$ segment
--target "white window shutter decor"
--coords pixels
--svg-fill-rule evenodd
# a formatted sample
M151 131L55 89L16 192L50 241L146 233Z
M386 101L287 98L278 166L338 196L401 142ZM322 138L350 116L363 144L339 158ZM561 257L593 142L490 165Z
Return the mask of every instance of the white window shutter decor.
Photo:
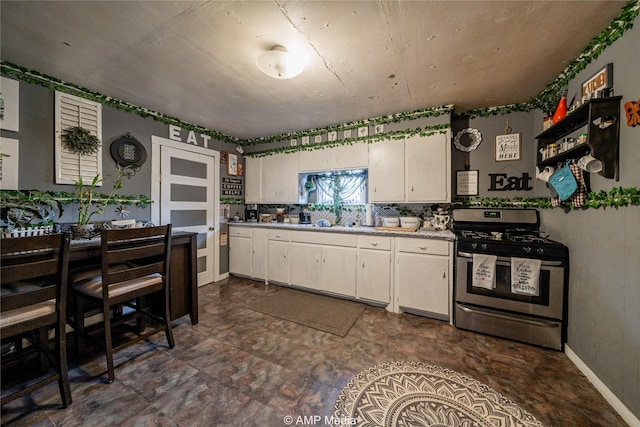
M102 173L102 144L96 153L89 155L82 155L71 153L62 146L62 136L63 130L75 126L80 126L87 129L102 142L102 105L79 97L56 91L55 96L55 144L56 166L56 184L74 184L81 175L83 182L91 182L96 175Z

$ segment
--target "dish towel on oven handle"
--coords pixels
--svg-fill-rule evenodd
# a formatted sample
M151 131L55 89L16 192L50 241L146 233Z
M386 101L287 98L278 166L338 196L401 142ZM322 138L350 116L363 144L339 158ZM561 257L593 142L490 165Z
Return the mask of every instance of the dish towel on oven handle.
M493 255L481 254L473 253L473 275L472 286L477 287L481 287L492 291L496 286L496 279L495 275L497 256Z
M515 294L521 294L533 296L539 296L539 278L540 274L541 260L537 259L521 258L511 257L511 292Z

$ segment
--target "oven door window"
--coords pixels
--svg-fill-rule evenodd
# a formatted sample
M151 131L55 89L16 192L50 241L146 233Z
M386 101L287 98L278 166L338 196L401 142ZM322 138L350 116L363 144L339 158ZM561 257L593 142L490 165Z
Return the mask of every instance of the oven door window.
M550 280L550 271L543 268L540 270L539 283L539 295L535 296L530 295L516 294L511 291L511 270L509 265L501 262L497 262L495 271L496 281L496 286L492 291L481 287L476 287L472 286L473 280L472 276L473 272L472 264L470 261L467 270L467 293L492 297L533 304L545 306L549 306Z

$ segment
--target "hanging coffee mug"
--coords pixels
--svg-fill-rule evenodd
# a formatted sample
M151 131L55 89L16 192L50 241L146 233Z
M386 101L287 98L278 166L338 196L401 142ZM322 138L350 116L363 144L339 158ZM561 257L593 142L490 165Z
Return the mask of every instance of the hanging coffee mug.
M603 169L603 165L601 161L595 158L592 155L588 154L579 159L576 164L585 171L590 172L599 172Z
M554 167L548 166L543 169L543 171L537 174L536 178L544 182L548 182L550 177L552 176L555 171Z

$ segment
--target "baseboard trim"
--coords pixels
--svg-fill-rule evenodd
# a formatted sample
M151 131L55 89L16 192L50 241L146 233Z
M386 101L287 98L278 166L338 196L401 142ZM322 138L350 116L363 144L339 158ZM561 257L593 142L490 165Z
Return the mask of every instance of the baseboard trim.
M571 361L587 378L594 386L597 390L629 426L640 426L640 419L635 416L604 383L597 376L580 358L569 346L565 344L565 353Z

